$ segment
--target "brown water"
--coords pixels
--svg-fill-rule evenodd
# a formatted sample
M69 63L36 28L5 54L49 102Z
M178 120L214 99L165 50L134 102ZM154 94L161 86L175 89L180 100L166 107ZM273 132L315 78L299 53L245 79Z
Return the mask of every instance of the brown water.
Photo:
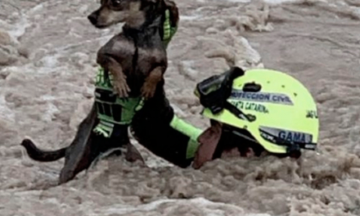
M23 153L19 143L25 136L29 136L43 148L51 149L67 146L74 134L77 125L87 112L92 101L93 79L96 72L95 57L96 51L114 34L120 30L120 25L108 30L98 30L91 26L85 16L97 7L96 1L76 0L0 0L0 96L0 216L99 215L103 216L138 215L204 216L273 215L307 216L311 215L340 216L360 215L360 148L359 144L360 118L360 3L356 0L326 2L313 0L264 7L259 3L254 2L247 4L236 2L209 0L195 1L187 0L177 1L182 16L179 30L169 47L169 68L166 74L166 90L179 115L200 127L205 128L208 122L198 115L201 107L192 92L196 82L210 75L222 72L231 63L248 68L262 66L287 72L302 81L312 92L318 104L321 126L319 152L306 152L301 162L274 158L217 160L209 163L200 170L180 169L161 161L142 149L149 167L126 163L122 158L104 160L86 174L81 172L77 179L61 186L55 186L63 161L48 163L39 163L32 161ZM226 58L206 58L211 56L226 56Z

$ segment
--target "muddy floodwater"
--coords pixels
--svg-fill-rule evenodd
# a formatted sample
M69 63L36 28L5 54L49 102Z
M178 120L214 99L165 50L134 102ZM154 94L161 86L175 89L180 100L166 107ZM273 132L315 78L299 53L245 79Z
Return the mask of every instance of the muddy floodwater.
M222 72L231 64L247 68L264 67L286 72L303 82L316 99L321 126L319 148L317 152L305 152L300 162L272 157L216 160L208 163L199 170L177 168L157 158L139 146L148 166L126 163L122 157L100 161L93 169L79 174L75 180L60 186L56 186L58 176L64 160L48 163L41 163L30 160L19 145L23 137L31 137L42 149L52 149L67 146L73 138L77 126L89 110L93 100L94 80L97 68L95 60L97 50L113 35L121 30L120 25L104 30L95 29L85 17L99 6L96 0L0 0L0 216L217 216L360 216L360 0L338 0L268 1L264 3L256 1L216 0L175 0L180 9L181 17L180 26L168 49L169 67L166 73L166 92L178 115L201 128L206 128L208 122L199 115L201 107L193 92L196 83L208 76Z

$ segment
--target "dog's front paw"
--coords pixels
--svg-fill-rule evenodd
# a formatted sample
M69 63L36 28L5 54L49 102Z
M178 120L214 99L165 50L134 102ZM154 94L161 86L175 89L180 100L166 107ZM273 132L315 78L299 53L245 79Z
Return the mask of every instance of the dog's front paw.
M126 82L126 81L121 80L123 81L118 81L114 83L113 84L115 93L120 97L123 98L125 98L129 96L128 92L130 92L130 89Z
M156 89L156 85L150 84L152 83L147 83L145 82L141 89L141 93L143 98L148 99L152 98L154 96Z

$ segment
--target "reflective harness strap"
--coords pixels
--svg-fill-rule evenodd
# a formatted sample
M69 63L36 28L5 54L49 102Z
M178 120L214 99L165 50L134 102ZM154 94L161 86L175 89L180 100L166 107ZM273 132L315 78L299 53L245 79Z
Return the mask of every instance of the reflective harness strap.
M163 26L163 42L165 46L166 47L167 47L172 38L175 34L177 30L177 25L175 26L171 26L170 19L170 11L167 9L165 12L165 20Z
M107 138L109 138L111 135L113 131L114 126L115 125L102 120L100 120L99 124L95 127L93 131L97 134L101 135Z

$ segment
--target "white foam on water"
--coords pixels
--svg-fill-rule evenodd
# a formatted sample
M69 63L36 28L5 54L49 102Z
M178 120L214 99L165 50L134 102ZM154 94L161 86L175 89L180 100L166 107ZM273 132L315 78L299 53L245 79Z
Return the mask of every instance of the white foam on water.
M184 205L190 206L197 208L201 211L203 216L234 216L238 215L247 216L271 216L268 214L250 214L244 213L243 209L233 205L222 203L216 203L200 197L201 198L197 198L185 200L178 200L174 199L170 200L159 200L146 204L133 207L121 205L117 206L113 206L110 208L103 208L96 211L96 214L89 214L92 215L104 215L108 216L113 214L124 215L128 215L133 214L140 213L144 215L151 215L151 212L164 212L160 215L167 215L166 212L170 212L177 208L181 208L183 204ZM229 214L222 209L231 209L231 213Z
M264 0L264 2L274 5L285 3L291 3L299 1L297 0Z

